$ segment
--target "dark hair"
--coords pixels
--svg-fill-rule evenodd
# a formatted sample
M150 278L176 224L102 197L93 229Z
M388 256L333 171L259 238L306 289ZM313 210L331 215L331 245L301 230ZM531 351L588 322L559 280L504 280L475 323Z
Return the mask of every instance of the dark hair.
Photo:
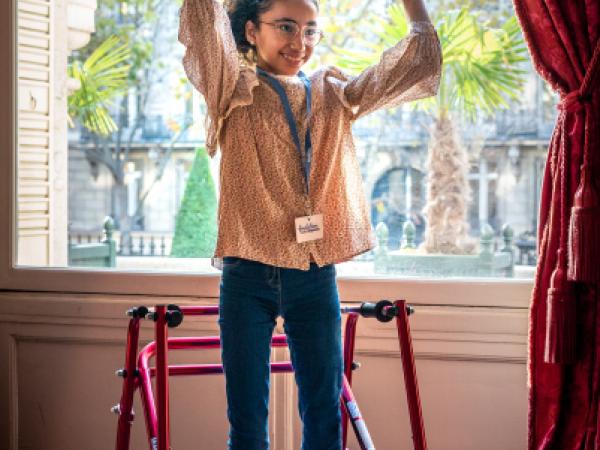
M250 44L246 38L246 33L245 29L247 21L252 21L258 29L259 25L259 16L270 9L276 0L231 0L226 2L226 6L233 34L238 51L248 60L250 60L248 53L250 52L254 54L256 49L254 45ZM311 0L317 9L319 11L319 5L318 0Z

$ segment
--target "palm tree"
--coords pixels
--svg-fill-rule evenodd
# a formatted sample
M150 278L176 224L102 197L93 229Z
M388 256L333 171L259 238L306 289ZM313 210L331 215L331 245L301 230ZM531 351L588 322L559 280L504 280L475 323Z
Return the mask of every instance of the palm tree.
M466 150L459 140L453 112L473 123L480 114L492 116L498 108L509 106L507 100L518 100L524 81L525 71L519 65L526 60L526 48L515 16L510 17L501 28L492 28L482 21L477 13L467 8L442 13L434 22L440 39L443 57L443 66L439 90L437 96L415 102L412 106L429 114L433 119L430 134L428 161L428 199L425 210L428 221L425 233L424 249L429 253L463 254L473 252L476 246L473 239L469 238L466 218L468 201L470 194L467 178L469 164ZM408 24L403 9L397 5L391 5L388 11L390 20L377 19L373 30L380 38L377 43L361 42L372 51L360 52L339 49L338 65L346 69L360 71L377 62L383 50L393 45L408 32Z
M69 124L73 127L73 119L79 120L85 128L98 135L107 136L118 128L110 114L108 108L113 104L112 100L128 88L128 77L130 66L122 62L129 60L131 53L127 44L120 44L119 38L113 35L100 44L89 56L84 62L75 59L68 67L68 75L79 82L79 87L68 98L68 110Z

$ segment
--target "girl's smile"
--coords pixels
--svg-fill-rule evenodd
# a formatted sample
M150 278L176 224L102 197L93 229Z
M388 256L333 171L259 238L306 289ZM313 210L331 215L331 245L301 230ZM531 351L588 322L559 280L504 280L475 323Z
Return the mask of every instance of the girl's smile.
M311 0L275 0L272 6L258 18L258 26L251 21L246 22L246 36L249 42L256 46L257 63L258 67L275 74L288 75L296 75L300 69L312 56L314 46L320 37L320 31L317 27L317 8Z
M291 65L295 67L299 67L303 65L305 61L303 56L295 56L291 54L282 53L282 55L289 63Z

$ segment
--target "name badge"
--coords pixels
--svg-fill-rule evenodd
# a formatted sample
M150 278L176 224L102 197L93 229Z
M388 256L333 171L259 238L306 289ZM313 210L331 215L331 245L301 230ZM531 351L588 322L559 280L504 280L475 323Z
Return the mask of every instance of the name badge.
M323 238L323 214L316 214L314 215L298 217L295 220L296 239L298 243L315 240Z

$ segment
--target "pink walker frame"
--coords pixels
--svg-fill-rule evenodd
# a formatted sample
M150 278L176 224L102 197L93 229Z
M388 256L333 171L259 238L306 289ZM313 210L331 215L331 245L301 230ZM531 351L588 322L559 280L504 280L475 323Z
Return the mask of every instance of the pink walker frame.
M185 316L218 315L218 306L195 306L157 305L152 309L142 306L128 310L127 315L131 318L128 325L125 367L117 371L117 375L124 379L120 403L111 409L119 415L115 450L129 450L130 432L134 417L132 407L135 391L139 388L145 418L148 442L151 450L170 450L169 403L168 376L223 374L222 364L168 365L167 350L220 348L220 336L200 337L168 337L168 327L177 327ZM341 404L343 439L343 448L346 449L348 422L349 418L361 450L375 450L374 446L351 389L352 371L360 366L353 361L356 328L358 316L375 318L386 323L396 317L396 321L414 449L423 450L427 448L412 347L408 317L415 311L402 300L393 301L382 300L375 304L366 302L356 307L342 307L340 312L348 314L344 336L344 372ZM140 319L146 318L155 321L155 341L150 342L138 353ZM291 361L281 362L271 362L271 373L293 372ZM282 347L287 345L286 335L273 335L272 346ZM151 381L152 376L156 377L156 403L154 397ZM155 367L149 367L149 359L156 355Z

